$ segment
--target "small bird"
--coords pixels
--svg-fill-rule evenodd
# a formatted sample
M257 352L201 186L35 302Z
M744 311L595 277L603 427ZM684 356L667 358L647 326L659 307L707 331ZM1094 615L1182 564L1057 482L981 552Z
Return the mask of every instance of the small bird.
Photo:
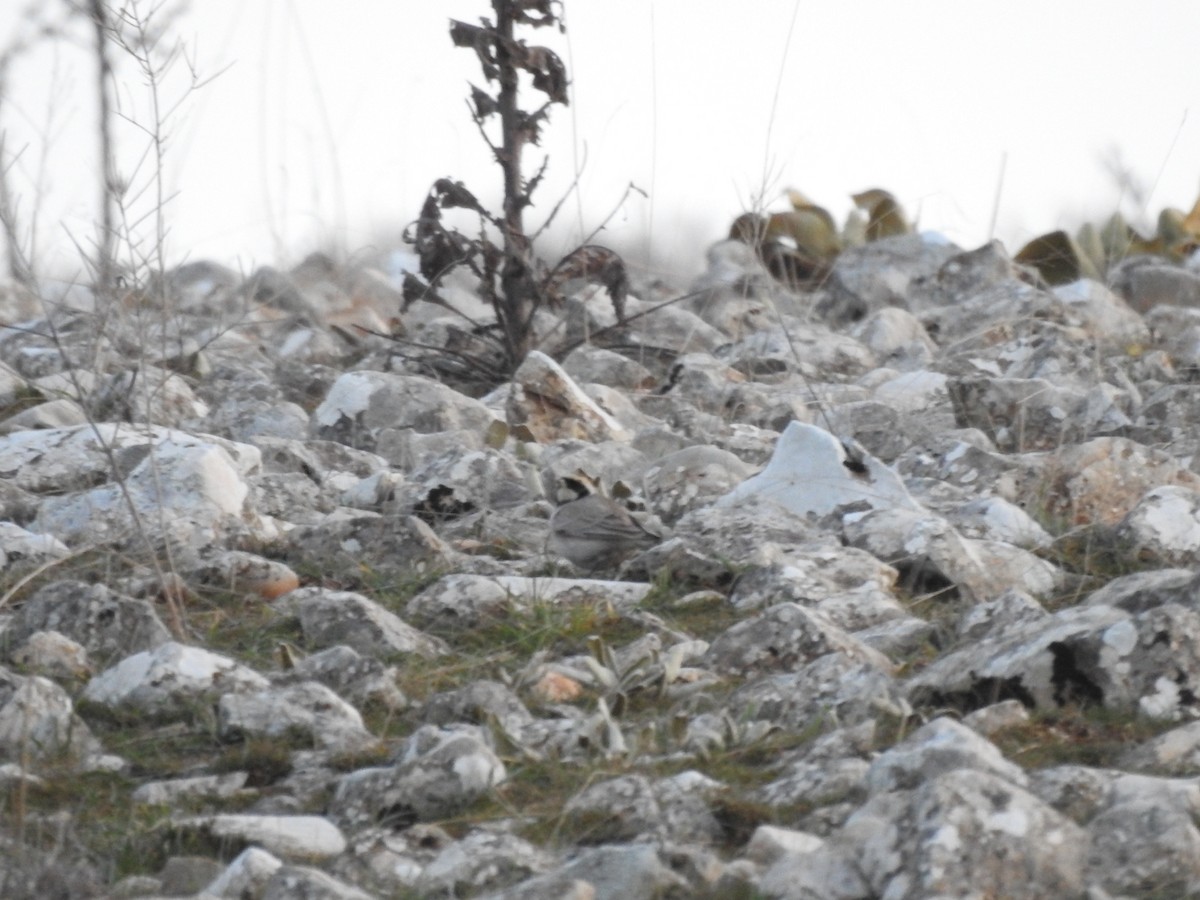
M647 530L623 507L599 492L599 485L582 471L573 476L561 478L564 492L573 498L558 506L550 520L549 547L552 552L567 559L579 568L587 572L616 567L626 558L661 541L661 537Z

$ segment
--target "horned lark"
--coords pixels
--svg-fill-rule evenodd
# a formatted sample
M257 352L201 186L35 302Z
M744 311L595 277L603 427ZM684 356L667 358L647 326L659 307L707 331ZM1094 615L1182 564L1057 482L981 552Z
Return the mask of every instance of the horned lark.
M595 481L579 471L576 476L563 478L564 491L570 499L558 506L550 520L549 549L587 572L616 567L626 558L661 541L661 537L647 530L622 506L601 494Z

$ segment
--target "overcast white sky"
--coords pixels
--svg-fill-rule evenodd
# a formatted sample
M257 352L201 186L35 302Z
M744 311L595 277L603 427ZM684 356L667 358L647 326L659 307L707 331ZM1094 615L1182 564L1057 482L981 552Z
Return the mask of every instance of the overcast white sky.
M529 216L539 222L582 168L578 193L563 209L561 242L573 241L615 209L630 181L650 195L627 197L599 242L646 245L666 274L688 275L702 266L704 248L761 195L777 208L783 187L797 187L841 217L850 207L849 193L880 185L892 191L925 228L938 230L966 248L987 239L999 190L996 232L1012 249L1036 233L1106 215L1123 202L1126 214L1152 221L1164 205L1190 208L1200 189L1200 78L1195 65L1200 16L1197 0L1159 0L1135 6L1113 0L926 0L745 0L566 0L567 35L529 29L527 40L556 48L573 77L572 107L555 107L544 143L551 171ZM491 9L483 0L199 0L177 27L202 75L217 75L168 120L170 254L173 260L211 258L239 267L294 262L318 245L350 251L395 244L435 178L452 174L482 197L496 196L497 179L465 107L466 82L483 83L472 53L452 47L446 30L450 17L476 22ZM35 210L42 264L59 266L95 220L91 61L80 48L60 44L22 59L11 69L7 104L0 112L8 153L21 152L10 172L26 221ZM143 83L124 60L123 108L148 123ZM1141 207L1124 198L1110 164L1116 159L1149 194ZM123 170L130 172L142 147L126 127ZM0 10L0 34L21 34L18 10ZM167 81L165 101L181 97L181 82Z

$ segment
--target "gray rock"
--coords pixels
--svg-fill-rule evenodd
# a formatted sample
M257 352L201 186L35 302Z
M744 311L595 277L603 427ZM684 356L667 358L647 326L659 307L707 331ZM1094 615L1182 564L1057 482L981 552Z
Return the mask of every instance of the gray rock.
M634 359L616 352L587 344L583 344L572 351L563 361L563 370L579 383L594 382L623 388L627 390L645 390L654 386L657 381L649 369Z
M1160 264L1153 257L1136 257L1123 262L1111 276L1114 290L1126 299L1133 309L1144 313L1159 305L1169 305L1189 307L1200 307L1200 275L1182 268Z
M778 776L755 791L755 796L763 802L775 807L789 807L800 804L827 805L834 800L865 800L867 793L867 775L871 765L867 759L875 734L874 722L868 721L852 727L837 729L824 735L807 748L783 761Z
M484 724L493 720L509 734L517 734L533 721L533 717L514 692L504 685L493 681L478 681L458 690L432 696L421 706L421 717L423 721L434 725L473 724Z
M318 869L302 866L292 866L286 865L279 868L267 881L261 896L262 900L375 900L370 894L338 880Z
M443 641L424 634L375 602L360 594L346 591L332 591L317 587L307 587L288 594L286 606L298 617L306 639L312 646L325 647L346 644L362 655L384 659L406 654L415 654L429 659L448 652Z
M1148 340L1150 335L1149 329L1142 316L1122 299L1098 281L1082 279L1053 288L1052 293L1063 304L1066 321L1081 325L1089 337L1105 348L1123 350L1128 347L1142 344Z
M538 441L545 442L563 438L575 438L595 441L608 440L628 441L632 435L614 418L593 401L573 379L552 359L539 351L532 351L514 374L512 390L508 398L506 410L509 424L527 429Z
M506 767L473 728L440 729L434 726L423 726L409 738L396 763L391 766L360 769L340 778L330 805L330 814L347 828L356 828L368 824L389 823L404 828L416 822L446 817L460 812L507 777Z
M643 492L657 514L668 524L674 523L685 513L708 505L714 499L730 490L750 475L753 469L731 452L711 445L699 445L685 448L663 456L648 467L642 476Z
M412 515L401 519L356 511L346 516L329 515L313 525L299 527L290 532L287 561L299 567L302 563L316 567L328 578L345 585L359 585L366 570L380 577L407 578L432 572L451 570L458 555L426 524Z
M219 897L231 897L258 896L263 892L271 877L283 864L277 857L258 847L249 847L244 850L215 878L205 888L206 893Z
M1087 605L1108 605L1133 613L1140 612L1169 603L1177 604L1194 609L1200 604L1200 577L1193 570L1171 568L1129 573L1115 578L1089 595L1085 601Z
M1044 379L964 377L950 380L947 385L959 427L979 427L1003 450L1014 452L1051 449L1080 440L1084 435L1084 430L1070 414L1085 403L1086 395L1080 390L1056 385Z
M1188 775L1200 771L1200 723L1193 722L1168 731L1127 750L1120 758L1119 763L1123 768L1175 775Z
M890 592L896 580L896 571L865 552L842 547L834 540L815 542L808 556L797 559L788 565L752 568L740 575L729 596L729 603L740 611L746 612L784 601L794 602L824 612L839 628L854 631L903 616L906 612Z
M1200 891L1200 835L1189 812L1170 805L1163 806L1151 799L1131 800L1107 808L1088 823L1090 842L1087 857L1087 876L1114 894L1147 896L1151 894L1188 896Z
M882 365L894 367L905 372L922 367L931 362L936 351L936 346L919 319L907 310L894 306L888 306L877 309L853 327L850 333L866 347Z
M227 774L145 782L132 793L131 798L134 802L150 805L163 806L181 802L186 800L227 799L239 796L242 792L248 777L247 772L232 772Z
M345 850L346 841L340 830L325 817L310 815L284 816L241 814L220 814L176 818L170 826L180 834L195 833L223 841L257 845L272 854L285 859L304 860L332 859Z
M141 364L126 370L114 373L103 381L89 400L93 419L104 421L122 421L179 427L195 426L209 415L209 406L197 397L185 379L176 373L154 365Z
M182 896L197 893L208 885L222 870L221 864L214 860L198 856L173 856L168 858L158 874L160 884L158 890L163 896Z
M867 787L873 794L888 791L912 790L950 771L959 770L988 774L1006 782L1011 786L1026 787L1028 778L1020 767L1006 759L996 746L972 729L950 718L940 717L923 726L903 741L880 754L871 764L866 777Z
M702 662L721 673L746 675L797 670L825 654L840 653L853 660L873 665L884 672L891 672L892 666L888 659L839 628L823 613L789 602L775 605L760 613L733 626L714 639Z
M876 367L877 363L872 353L862 344L850 337L819 324L790 321L748 335L738 342L720 349L718 359L757 382L767 377L776 378L784 373L795 372L808 376L818 373L854 377Z
M424 377L367 371L345 373L334 384L312 418L312 436L347 444L360 449L373 450L382 438L384 431L410 428L425 433L465 428L485 432L496 418L485 406L440 383Z
M708 803L726 789L720 784L693 771L666 778L652 779L638 775L623 776L596 782L569 799L563 809L564 820L571 829L586 832L587 842L604 844L638 840L647 840L708 843L720 840L722 829Z
M330 871L337 876L382 896L402 896L406 892L412 892L425 869L446 849L454 845L455 839L438 825L420 823L399 831L390 827L368 827L357 830L350 836L347 850L336 862ZM468 868L469 877L477 874Z
M924 276L917 279L912 292L920 299L922 307L937 307L961 301L964 297L1001 283L1019 281L1024 273L1021 266L1013 262L1002 242L993 240L976 249L955 254L945 261L932 276Z
M891 677L873 664L854 660L842 653L830 653L793 672L771 675L748 681L730 696L729 708L746 711L747 718L768 720L788 729L805 729L816 723L855 724L885 713L895 714L903 709L900 689Z
M1022 508L1000 497L992 496L970 501L947 512L947 518L964 537L977 540L1002 541L1027 550L1047 549L1052 543L1052 536Z
M667 892L688 890L690 886L681 876L674 872L653 845L635 843L610 845L584 849L570 861L551 872L529 879L503 891L484 895L485 900L599 900L654 900Z
M409 703L397 683L398 669L385 665L372 657L362 655L352 648L344 645L335 645L297 661L291 670L274 676L276 683L310 680L322 683L356 706L373 705L392 711L403 710Z
M360 713L325 686L315 682L300 682L292 685L273 687L253 692L227 693L220 698L217 708L217 727L222 740L233 741L248 738L271 738L283 740L303 739L324 750L335 752L360 751L375 744L376 740L366 729Z
M925 701L958 703L970 708L1004 699L1017 699L1029 706L1050 710L1071 703L1100 704L1108 708L1163 718L1180 715L1200 693L1200 657L1191 644L1200 634L1200 615L1177 605L1169 604L1133 616L1108 606L1073 607L999 631L972 645L943 656L908 682L909 695L916 703Z
M56 631L35 631L11 653L11 660L26 671L55 679L83 679L91 676L94 670L86 649L76 642Z
M266 688L269 684L266 678L233 660L196 647L167 642L153 649L131 655L91 680L83 694L84 699L115 709L125 709L146 716L172 719L187 718L195 714L197 705L209 703L228 691L249 691Z
M956 625L956 631L960 641L977 643L987 636L1005 633L1026 622L1043 620L1050 615L1045 608L1030 595L1020 590L1010 589L989 600L972 605L963 612Z
M891 840L865 844L863 866L877 895L915 900L935 896L1007 895L1076 897L1083 891L1088 838L1084 830L1012 782L987 772L956 769L933 776L914 791L904 817L892 825Z
M26 430L42 430L68 428L87 424L89 414L74 399L60 398L25 408L20 412L0 420L0 435L11 434Z
M574 604L600 601L610 603L617 609L632 607L650 591L650 584L569 578L527 578L515 576L484 576L463 574L443 577L409 601L407 612L414 620L423 623L459 623L465 627L471 627L501 614L510 607L527 613L538 603Z
M1117 538L1128 543L1131 552L1141 560L1169 566L1200 566L1200 491L1176 485L1163 485L1152 490L1142 497L1117 526L1116 531Z
M551 869L556 861L551 854L514 835L475 829L460 840L447 842L422 870L413 887L422 896L456 896L464 893L503 888Z
M892 306L909 309L914 283L934 276L947 261L957 256L962 251L947 242L918 235L905 235L885 239L846 249L838 258L826 288L826 296L816 307L817 314L829 322L846 323L859 321L879 308Z
M1025 724L1030 721L1030 714L1024 705L1015 700L1007 700L978 709L963 718L963 724L986 737L1009 728Z
M847 449L840 441L823 429L793 421L784 431L766 468L717 501L717 508L745 505L779 507L799 517L824 516L843 511L859 513L865 510L899 508L920 511L920 507L911 496L896 472L864 452Z
M506 509L541 497L537 474L532 466L490 449L464 452L461 447L432 459L408 474L405 485L397 492L397 503L403 510L410 511L435 524L481 510Z
M139 651L153 649L171 640L171 635L149 602L124 596L100 584L87 584L76 581L60 581L44 586L25 602L8 634L14 645L27 641L37 631L55 631L78 643L97 664L104 665Z
M101 746L88 727L76 714L70 696L54 682L39 676L22 677L0 667L0 756L39 768L44 764L65 761L73 769L81 769L101 751Z

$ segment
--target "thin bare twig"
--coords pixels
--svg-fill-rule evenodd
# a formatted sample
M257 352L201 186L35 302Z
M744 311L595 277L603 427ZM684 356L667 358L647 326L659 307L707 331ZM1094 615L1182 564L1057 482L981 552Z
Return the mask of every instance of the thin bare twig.
M573 180L553 207L542 225L533 233L531 240L536 241L550 226L562 207L572 194L577 194L583 170L587 163L587 148L585 144L583 151L583 159L577 163L577 168Z

